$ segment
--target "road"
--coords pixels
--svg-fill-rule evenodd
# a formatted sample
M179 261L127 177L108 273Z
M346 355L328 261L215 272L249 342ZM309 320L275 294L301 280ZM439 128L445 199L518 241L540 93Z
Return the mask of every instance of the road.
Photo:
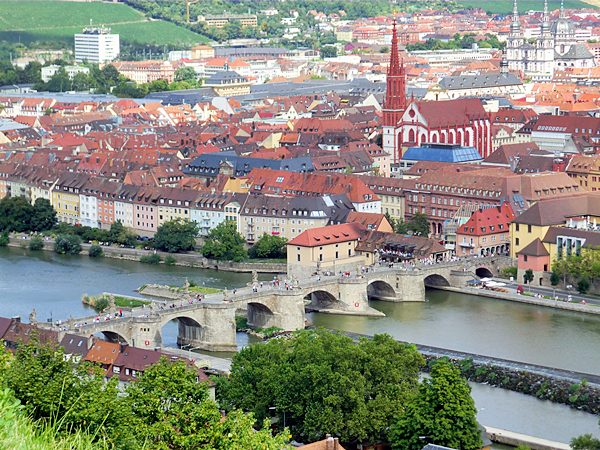
M575 290L570 291L548 287L533 286L525 285L521 283L511 282L505 279L495 278L494 281L505 283L510 288L516 291L517 285L522 285L526 292L530 292L552 297L557 296L559 300L566 300L570 294L573 302L581 303L583 300L588 304L600 306L600 298L587 295L578 294Z

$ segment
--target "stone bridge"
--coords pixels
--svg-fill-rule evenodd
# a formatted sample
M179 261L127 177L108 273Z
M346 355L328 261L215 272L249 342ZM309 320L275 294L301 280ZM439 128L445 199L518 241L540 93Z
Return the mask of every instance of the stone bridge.
M288 290L282 285L275 287L270 284L254 289L247 287L236 290L235 295L222 293L207 295L203 301L194 301L183 297L178 300L169 299L163 304L153 303L151 308L137 308L121 318L91 317L72 320L60 325L60 333L69 332L84 335L103 334L108 340L126 342L139 348L154 348L162 346L162 327L175 319L178 323L178 344L210 351L236 351L236 314L245 313L250 326L258 328L276 327L290 331L305 328L305 309L341 314L384 316L369 306L369 299L397 302L425 301L425 287L448 286L461 287L475 276L485 277L497 275L499 269L511 264L510 258L503 257L488 258L472 258L455 261L410 267L377 267L345 276L314 277L303 280L291 280Z

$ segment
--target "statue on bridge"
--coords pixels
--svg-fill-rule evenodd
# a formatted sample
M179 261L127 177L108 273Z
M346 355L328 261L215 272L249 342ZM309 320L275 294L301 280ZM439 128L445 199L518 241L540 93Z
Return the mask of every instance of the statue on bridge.
M252 272L252 283L253 285L258 283L258 276L257 271L253 269Z
M186 276L185 281L183 287L184 291L187 293L189 293L190 283L187 277Z
M37 322L37 315L36 310L34 307L29 315L29 322L32 324L36 324Z
M109 312L112 311L116 310L116 307L115 298L113 294L110 294L108 297L108 305L107 309Z

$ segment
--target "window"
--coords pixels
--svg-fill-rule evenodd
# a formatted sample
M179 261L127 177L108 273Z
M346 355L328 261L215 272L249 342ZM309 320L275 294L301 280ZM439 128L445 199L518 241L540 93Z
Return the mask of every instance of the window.
M529 225L527 227L527 232L530 233L532 232L532 227L533 226Z
M528 255L524 255L524 262L527 262L528 260Z
M518 247L519 243L519 238L516 238L515 241L515 245L517 245Z
M518 233L519 229L519 225L517 222L515 225L515 231L517 231Z

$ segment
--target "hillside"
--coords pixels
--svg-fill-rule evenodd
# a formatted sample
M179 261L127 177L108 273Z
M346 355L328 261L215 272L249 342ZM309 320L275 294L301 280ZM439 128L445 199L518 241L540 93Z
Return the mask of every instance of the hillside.
M111 27L113 31L120 34L121 41L125 43L171 45L185 46L206 41L205 37L172 23L156 20L149 20L140 12L124 4L93 2L81 2L50 0L5 0L0 2L0 40L25 43L57 41L72 45L74 33L81 31L83 27L89 25L91 19L95 25L105 25Z
M490 13L501 14L507 14L512 12L513 0L458 0L458 4L471 8L481 8ZM536 10L540 11L543 7L543 2L540 0L518 0L519 12L524 13L530 10ZM591 3L600 1L600 0L590 0L586 1L578 0L565 0L564 3L565 8L588 8L598 6L598 4L592 5ZM558 9L560 6L560 0L548 0L548 5L550 10Z

